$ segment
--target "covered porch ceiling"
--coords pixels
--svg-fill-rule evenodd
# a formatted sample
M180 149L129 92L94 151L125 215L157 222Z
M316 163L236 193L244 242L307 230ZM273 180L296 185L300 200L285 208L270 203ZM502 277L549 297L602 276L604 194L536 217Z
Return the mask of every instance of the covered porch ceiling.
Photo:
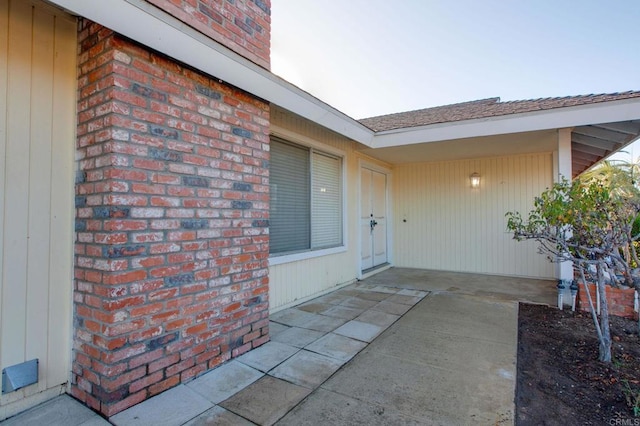
M622 150L628 145L640 136L640 120L632 120L628 121L578 126L572 129L571 135L572 159L572 177L575 177L584 172L598 162L616 152Z
M443 141L438 141L380 148L370 148L362 145L359 151L369 156L394 165L414 163L451 161L480 158L495 157L524 154L536 152L551 152L557 148L557 130L545 130L544 131L526 132L468 138L461 138Z

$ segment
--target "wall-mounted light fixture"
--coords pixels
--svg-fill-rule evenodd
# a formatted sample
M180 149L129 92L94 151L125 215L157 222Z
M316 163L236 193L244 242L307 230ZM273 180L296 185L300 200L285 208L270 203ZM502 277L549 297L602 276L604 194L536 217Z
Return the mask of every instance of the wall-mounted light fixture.
M471 174L469 178L470 178L471 187L474 188L478 188L480 185L480 176L479 174L474 172L474 173Z

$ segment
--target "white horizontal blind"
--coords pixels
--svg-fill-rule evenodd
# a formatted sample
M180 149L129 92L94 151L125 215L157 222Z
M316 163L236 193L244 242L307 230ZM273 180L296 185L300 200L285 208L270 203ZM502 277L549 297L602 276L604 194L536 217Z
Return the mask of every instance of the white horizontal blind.
M310 158L309 149L288 143L272 137L271 141L270 180L270 253L283 253L310 249Z
M315 249L338 246L342 244L342 217L341 158L314 151L312 155L312 182L313 192L311 197L312 208L311 245Z

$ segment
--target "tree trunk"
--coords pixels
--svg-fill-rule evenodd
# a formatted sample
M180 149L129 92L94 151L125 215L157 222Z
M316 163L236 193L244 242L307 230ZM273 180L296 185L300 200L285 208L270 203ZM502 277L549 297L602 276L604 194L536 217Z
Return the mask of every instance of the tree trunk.
M604 275L603 265L600 261L597 265L597 284L600 295L600 304L601 308L600 313L600 322L602 337L600 340L599 353L599 360L602 362L611 362L611 340L609 320L608 307L606 292L606 285Z

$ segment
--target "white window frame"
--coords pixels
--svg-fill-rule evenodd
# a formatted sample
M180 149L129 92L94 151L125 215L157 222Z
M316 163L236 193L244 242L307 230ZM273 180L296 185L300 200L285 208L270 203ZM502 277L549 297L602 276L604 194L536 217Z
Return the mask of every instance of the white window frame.
M347 207L346 203L347 185L347 161L345 152L339 149L328 146L310 138L279 128L273 129L273 125L271 135L289 142L310 149L310 158L313 151L324 153L340 158L341 162L341 200L342 204L341 208L342 212L342 245L321 249L309 249L297 252L278 254L270 254L269 261L269 266L273 266L293 262L346 252L348 250L347 239L348 232L347 225Z

